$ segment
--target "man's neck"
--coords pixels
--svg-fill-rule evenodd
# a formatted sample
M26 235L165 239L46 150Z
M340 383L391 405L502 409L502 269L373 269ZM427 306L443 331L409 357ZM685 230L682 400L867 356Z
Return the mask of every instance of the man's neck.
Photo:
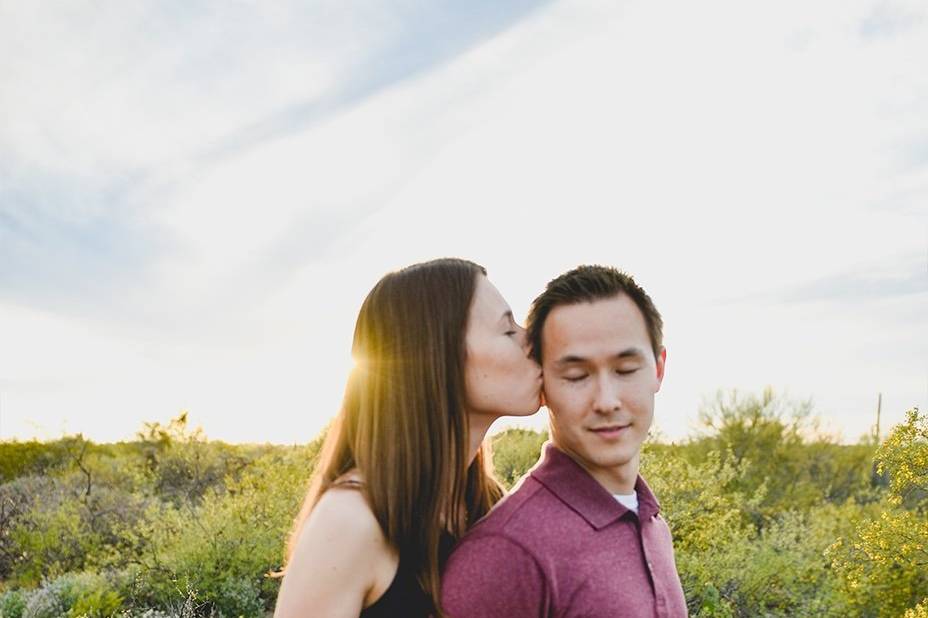
M554 446L569 456L579 465L595 480L611 494L629 495L635 493L635 487L639 473L640 461L639 453L635 454L629 461L624 464L607 468L601 467L591 467L580 458L575 455L568 449L561 446L554 441Z

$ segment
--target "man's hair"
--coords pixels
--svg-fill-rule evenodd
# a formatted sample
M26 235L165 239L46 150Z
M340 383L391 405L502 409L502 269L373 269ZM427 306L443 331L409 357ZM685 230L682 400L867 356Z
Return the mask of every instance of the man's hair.
M607 299L623 294L628 296L636 305L643 315L655 358L659 356L662 346L662 318L648 294L636 283L633 277L612 267L596 265L581 265L557 277L549 282L543 292L533 301L527 320L527 329L533 357L541 364L542 348L542 331L548 316L555 307Z

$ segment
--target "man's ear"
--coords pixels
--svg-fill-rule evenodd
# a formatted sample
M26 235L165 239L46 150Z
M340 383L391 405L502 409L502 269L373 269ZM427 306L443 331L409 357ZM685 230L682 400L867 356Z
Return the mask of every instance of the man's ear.
M657 391L659 391L664 377L666 360L666 348L662 347L656 359L656 375L658 383Z

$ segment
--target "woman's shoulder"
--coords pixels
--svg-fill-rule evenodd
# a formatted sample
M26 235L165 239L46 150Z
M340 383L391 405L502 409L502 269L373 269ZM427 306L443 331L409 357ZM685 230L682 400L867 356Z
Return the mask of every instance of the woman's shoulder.
M380 526L364 494L358 490L361 484L359 479L345 479L340 482L335 483L322 494L307 520L307 526L320 531L329 531L352 535L344 539L349 542L353 538L359 541L381 541L383 536Z
M357 574L372 576L368 570L381 562L390 561L391 549L377 519L362 492L343 486L332 486L323 493L307 518L297 538L291 565L298 570L311 565L313 569L324 568L344 572L358 572L358 567L363 565L362 573Z
M341 486L332 486L322 494L299 531L295 546L282 583L278 606L279 616L299 616L315 612L335 616L351 615L357 616L370 594L381 582L380 569L391 560L389 546L371 509L361 491Z

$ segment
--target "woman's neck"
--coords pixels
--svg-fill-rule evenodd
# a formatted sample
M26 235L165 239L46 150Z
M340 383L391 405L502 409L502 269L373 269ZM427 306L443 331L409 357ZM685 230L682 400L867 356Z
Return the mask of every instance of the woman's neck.
M479 450L489 428L498 417L494 415L468 413L469 433L469 442L468 465L474 460Z

